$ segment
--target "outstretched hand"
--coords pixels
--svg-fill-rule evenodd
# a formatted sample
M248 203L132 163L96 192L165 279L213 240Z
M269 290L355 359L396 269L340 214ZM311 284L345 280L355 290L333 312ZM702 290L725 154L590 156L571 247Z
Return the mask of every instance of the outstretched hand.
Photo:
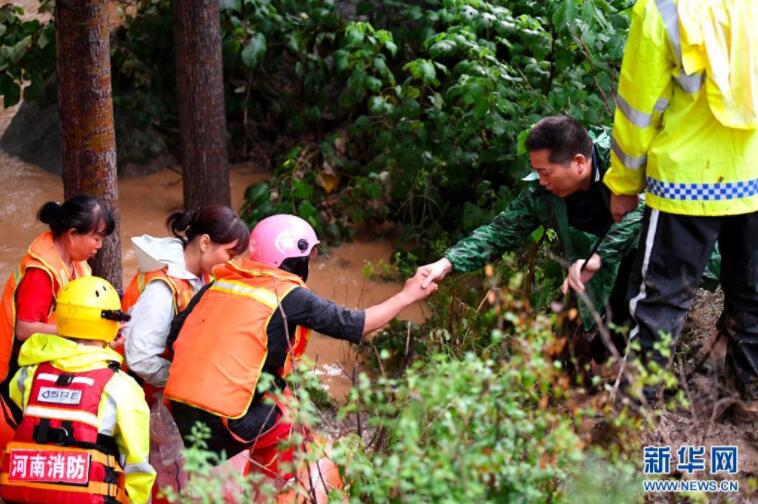
M417 302L422 300L437 291L438 285L432 281L424 288L423 283L428 281L428 278L417 272L413 277L407 279L401 291L383 302L365 309L365 318L363 334L367 334L386 325L405 308Z
M408 298L411 303L423 300L438 290L438 284L431 280L428 275L425 275L418 271L413 277L406 280L402 291Z
M602 265L602 260L598 254L593 254L587 261L583 260L579 260L573 263L569 269L568 274L561 287L561 290L564 295L568 293L569 288L578 293L585 293L585 286L595 275ZM586 261L586 265L583 271L581 270Z
M426 289L435 282L442 280L446 275L452 271L453 267L451 262L447 258L443 258L435 262L421 266L417 270L415 276L421 276L423 279L421 286L424 289Z

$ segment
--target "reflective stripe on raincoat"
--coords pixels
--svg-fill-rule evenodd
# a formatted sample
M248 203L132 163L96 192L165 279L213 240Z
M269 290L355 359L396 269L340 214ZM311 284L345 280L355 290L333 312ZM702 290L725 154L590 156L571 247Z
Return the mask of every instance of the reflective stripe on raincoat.
M615 194L635 194L645 190L648 205L661 211L678 214L710 216L743 214L758 211L758 134L756 130L758 107L758 4L752 0L639 0L634 6L631 26L621 69L614 122L611 167L603 180Z

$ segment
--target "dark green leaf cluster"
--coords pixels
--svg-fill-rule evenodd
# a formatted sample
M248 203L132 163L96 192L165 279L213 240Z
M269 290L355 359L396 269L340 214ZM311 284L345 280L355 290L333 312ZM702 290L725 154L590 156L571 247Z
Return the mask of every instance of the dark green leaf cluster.
M3 107L9 107L18 103L22 96L26 100L42 102L45 95L44 90L46 82L54 72L56 60L56 44L54 26L49 23L44 24L35 19L29 20L25 19L23 9L9 4L0 7L0 94L3 98Z
M437 257L447 244L485 222L504 207L520 188L519 179L529 171L527 160L518 154L518 142L527 128L545 114L571 114L588 125L609 123L613 108L612 97L626 33L630 1L440 1L428 0L420 2L359 1L354 20L350 20L333 4L329 20L339 18L328 44L311 44L309 52L288 55L301 60L294 66L304 73L298 75L304 86L297 99L305 99L294 116L280 117L279 143L297 142L283 158L272 152L279 169L268 185L270 201L248 206L247 218L253 223L270 211L305 211L322 232L343 237L350 224L388 219L401 223L416 247L414 254L422 259ZM284 91L268 94L263 107L292 103ZM282 75L282 54L265 56L272 66L270 76ZM256 134L249 140L261 142L260 109L254 111ZM297 180L306 183L313 191L286 190L298 186ZM314 2L300 2L304 19ZM319 65L307 65L307 55L318 55ZM336 181L336 188L322 182L325 175ZM251 79L257 90L267 85ZM293 152L298 161L293 171Z
M570 114L588 125L609 123L613 107L612 99L627 29L630 0L359 0L224 0L221 17L227 119L232 160L269 163L275 176L266 185L251 189L244 217L252 224L273 211L292 211L310 220L329 239L349 237L354 224L388 220L401 223L418 259L436 258L447 245L493 217L521 188L520 178L529 171L528 160L517 151L525 130L545 114ZM169 0L137 0L126 12L124 23L112 33L113 80L120 161L145 161L165 150L176 151L178 136L171 9ZM0 90L9 104L18 99L19 86L28 81L28 96L40 95L41 84L54 68L52 25L21 21L15 8L4 6L0 54L6 70L0 77ZM43 49L48 57L36 57Z

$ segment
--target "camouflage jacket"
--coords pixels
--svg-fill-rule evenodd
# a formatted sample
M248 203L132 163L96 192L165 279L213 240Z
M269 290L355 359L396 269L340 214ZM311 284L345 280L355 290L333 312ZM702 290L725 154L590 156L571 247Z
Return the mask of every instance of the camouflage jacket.
M504 252L512 250L529 240L533 231L541 226L556 231L566 259L571 262L586 258L602 232L608 230L597 251L602 260L602 266L587 286L588 297L601 313L615 285L618 269L622 260L637 247L644 210L644 194L637 209L629 214L619 223L613 223L610 212L610 191L601 181L610 164L610 136L606 130L592 129L590 134L594 142L592 182L587 195L595 212L593 225L582 224L580 230L576 224L576 216L581 212L582 208L571 208L573 197L560 198L541 187L536 181L536 175L526 179L531 181L526 189L509 204L490 224L479 227L469 236L448 249L443 256L451 261L455 271L466 272L477 269L501 257ZM586 331L595 326L587 306L580 302L579 309Z

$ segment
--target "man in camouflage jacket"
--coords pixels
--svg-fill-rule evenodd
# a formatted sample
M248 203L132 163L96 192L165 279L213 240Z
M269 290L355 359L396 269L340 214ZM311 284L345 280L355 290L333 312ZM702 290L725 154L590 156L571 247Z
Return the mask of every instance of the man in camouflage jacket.
M562 116L542 118L531 130L525 142L534 171L527 179L531 183L490 224L482 226L447 250L439 261L420 267L419 272L427 277L426 282L439 281L452 271L467 272L477 269L501 257L504 252L515 249L528 240L533 231L541 226L555 230L567 259L573 263L563 286L564 293L570 288L586 294L597 310L602 313L612 297L616 300L609 305L617 312L612 315L614 323L624 322L628 315L625 301L628 278L640 232L645 201L615 224L610 213L610 192L601 181L610 163L611 139L607 131L599 129L588 132L573 118ZM588 307L580 301L579 309L584 329L589 332L595 324ZM583 272L581 267L597 241L608 230ZM710 276L717 279L718 269L713 272L712 267L718 268L718 261L712 261Z

